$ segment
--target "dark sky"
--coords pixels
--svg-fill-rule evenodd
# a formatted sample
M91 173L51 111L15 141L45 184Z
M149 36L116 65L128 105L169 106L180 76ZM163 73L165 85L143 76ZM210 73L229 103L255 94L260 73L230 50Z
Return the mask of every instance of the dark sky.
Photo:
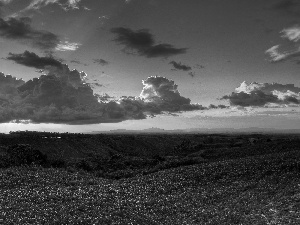
M20 118L16 116L9 119L30 119L36 122L69 123L76 123L80 124L84 121L108 122L112 119L114 129L132 124L132 128L143 128L155 126L171 129L177 127L165 124L180 123L186 128L203 125L207 127L226 127L231 126L239 127L256 126L275 127L279 120L288 128L295 126L290 120L299 122L300 88L299 76L300 64L300 1L292 0L163 0L0 0L0 71L5 75L10 74L18 79L22 78L25 82L45 74L30 89L23 88L25 96L12 96L13 91L3 91L0 96L2 100L2 114L14 105L32 107L40 113L31 118L25 113ZM95 111L87 110L80 116L74 114L79 106L69 102L70 98L86 83L99 98L107 100ZM68 107L75 118L71 121L60 120L48 111L51 104L60 116L64 107ZM52 86L56 82L74 87L74 91L67 91L63 85L59 89L63 96L60 101L51 96ZM244 122L237 125L232 125L235 117L242 118ZM81 100L90 104L94 101L91 95L88 100ZM14 86L10 80L11 88L18 88L19 83ZM261 118L270 122L260 123ZM60 77L51 80L50 76ZM3 78L3 84L8 81ZM94 115L100 112L101 116Z

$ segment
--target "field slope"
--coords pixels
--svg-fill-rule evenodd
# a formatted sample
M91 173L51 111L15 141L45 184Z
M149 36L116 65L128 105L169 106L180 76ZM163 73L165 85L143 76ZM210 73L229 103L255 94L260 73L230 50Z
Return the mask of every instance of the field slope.
M126 178L119 177L115 179L98 175L96 171L89 171L72 167L53 168L48 166L30 165L12 166L0 169L0 223L7 224L300 224L300 154L298 137L276 136L260 136L253 141L252 136L186 136L178 140L166 155L161 154L159 164L153 165L157 169L139 167L133 175ZM203 161L195 161L189 165L180 164L180 158L201 157ZM135 154L127 148L126 159L147 158L145 154ZM119 148L111 146L114 151L121 152ZM164 167L169 159L171 167ZM133 137L138 139L142 144L143 137ZM225 145L219 145L224 138ZM177 164L171 162L176 159Z

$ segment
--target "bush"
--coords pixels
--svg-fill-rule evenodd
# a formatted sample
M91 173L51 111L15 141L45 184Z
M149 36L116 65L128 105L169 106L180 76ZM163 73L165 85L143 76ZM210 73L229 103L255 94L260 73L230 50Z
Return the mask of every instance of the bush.
M52 158L47 160L48 161L47 165L48 163L48 166L56 168L65 168L67 164L67 163L64 159L55 157L56 158Z
M6 168L10 166L9 163L9 159L8 155L3 154L1 155L0 156L0 168Z
M160 162L162 162L166 160L165 158L157 154L158 155L154 155L152 158L157 161Z
M34 149L30 145L26 144L19 144L15 145L9 146L7 151L9 164L15 166L24 165L37 164L41 165L47 162L47 156L38 150Z
M96 170L97 166L97 165L94 161L93 163L93 159L87 158L76 158L78 159L74 159L67 162L66 165L68 167L72 167L77 170L83 170L88 172L92 172Z

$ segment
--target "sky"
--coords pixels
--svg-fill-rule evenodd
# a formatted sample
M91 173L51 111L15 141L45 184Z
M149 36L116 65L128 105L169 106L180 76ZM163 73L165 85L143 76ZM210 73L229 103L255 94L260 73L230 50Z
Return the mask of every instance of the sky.
M0 0L0 129L4 132L26 129L44 131L80 132L101 131L120 129L137 130L155 127L170 130L174 129L213 128L247 128L252 127L280 129L300 129L300 2L296 0L155 0Z

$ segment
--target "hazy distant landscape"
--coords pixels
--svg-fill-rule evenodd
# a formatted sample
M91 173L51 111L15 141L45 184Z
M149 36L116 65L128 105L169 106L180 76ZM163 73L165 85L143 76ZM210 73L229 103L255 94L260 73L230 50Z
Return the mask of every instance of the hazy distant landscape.
M0 222L6 224L25 224L30 223L41 224L210 224L300 224L300 194L299 190L300 180L300 134L294 134L165 134L82 134L35 132L12 132L0 135L0 172L1 176L0 189Z

